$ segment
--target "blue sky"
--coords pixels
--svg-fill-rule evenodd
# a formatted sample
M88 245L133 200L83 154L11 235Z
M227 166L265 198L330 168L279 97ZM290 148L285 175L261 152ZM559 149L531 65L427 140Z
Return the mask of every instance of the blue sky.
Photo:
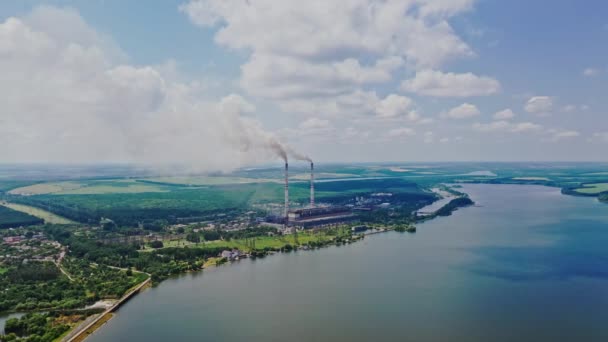
M118 161L156 163L186 161L204 169L223 169L273 160L272 141L325 161L607 160L608 122L606 93L608 77L608 3L601 1L576 1L406 0L402 1L346 0L342 3L254 0L111 1L22 1L0 2L0 32L10 44L0 45L0 70L9 76L0 82L0 89L11 96L0 119L3 139L0 150L7 161L60 161L73 162Z

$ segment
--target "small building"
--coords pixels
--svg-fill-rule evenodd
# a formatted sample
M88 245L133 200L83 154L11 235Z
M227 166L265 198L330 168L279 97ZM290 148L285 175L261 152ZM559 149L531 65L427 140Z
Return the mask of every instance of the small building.
M351 208L336 206L332 206L328 207L321 207L301 209L291 211L288 215L289 218L288 225L302 229L339 224L357 220L357 217L352 212Z
M366 231L369 228L365 225L357 225L352 227L351 230L353 233L357 233Z
M22 236L11 236L3 238L3 242L9 244L14 244L19 243L24 240L24 237Z
M236 249L232 249L234 250L225 250L221 252L220 257L225 258L229 260L234 260L242 256L243 256L243 254L240 250Z

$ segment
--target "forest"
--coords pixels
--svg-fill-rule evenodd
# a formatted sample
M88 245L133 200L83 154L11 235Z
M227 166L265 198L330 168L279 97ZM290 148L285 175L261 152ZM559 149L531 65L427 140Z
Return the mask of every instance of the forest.
M81 223L97 223L103 218L110 218L119 226L137 226L142 223L164 220L171 224L210 220L220 214L230 216L249 210L254 203L281 202L283 194L283 185L275 183L254 183L213 186L200 189L193 189L176 187L168 192L94 194L84 195L53 195L17 196L5 195L7 200L40 208ZM422 190L417 184L397 178L384 179L354 180L350 181L320 182L316 185L316 196L318 201L335 204L344 204L353 203L353 199L357 196L367 195L374 192L392 192L397 203L414 208L422 204L431 202L435 199L434 195ZM307 202L309 197L309 184L305 182L293 182L290 188L290 198L295 202Z
M61 273L55 264L48 262L31 262L8 265L6 272L0 275L0 288L4 289L0 294L0 311L61 310L80 308L104 298L119 298L130 288L144 280L148 276L135 272L128 272L101 265L94 267L87 261L76 258L66 258L62 264L72 279Z
M7 228L23 226L28 226L42 224L44 223L44 220L16 210L0 205L0 228Z

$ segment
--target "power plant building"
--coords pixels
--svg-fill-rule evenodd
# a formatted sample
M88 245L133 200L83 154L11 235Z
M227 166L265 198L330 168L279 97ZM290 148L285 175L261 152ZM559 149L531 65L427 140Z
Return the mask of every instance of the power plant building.
M329 207L320 207L299 209L288 212L288 225L294 227L304 229L332 225L349 222L357 220L357 217L353 213L349 207L336 207L333 206Z

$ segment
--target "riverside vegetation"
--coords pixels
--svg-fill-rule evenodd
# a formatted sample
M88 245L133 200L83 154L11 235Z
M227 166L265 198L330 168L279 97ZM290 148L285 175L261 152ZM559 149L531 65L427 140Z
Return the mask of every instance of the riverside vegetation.
M283 185L266 180L278 178L274 171L240 171L237 176L252 182L245 184L216 184L204 178L199 185L195 178L181 181L162 180L79 180L80 188L51 193L21 195L11 190L39 183L38 188L56 188L52 181L0 181L0 199L42 209L72 220L74 224L43 224L41 219L0 205L0 224L6 223L5 227L31 226L14 230L0 230L2 236L43 234L68 249L67 256L59 262L63 271L51 261L31 261L32 248L20 250L21 258L0 261L0 288L7 289L0 293L0 310L26 312L45 311L45 321L33 314L21 319L44 330L16 329L3 338L21 339L42 338L49 331L67 321L86 318L70 313L102 299L116 299L150 275L155 284L171 276L225 262L217 256L225 249L238 249L255 257L263 257L270 253L285 252L300 248L311 249L333 244L349 243L358 239L346 226L316 232L308 231L282 237L272 228L253 225L241 230L205 229L207 221L223 226L245 217L263 215L266 206L276 203L282 198ZM317 183L317 201L339 205L354 205L360 198L390 201L390 208L361 212L358 217L363 225L408 231L417 220L413 213L418 209L435 201L438 196L426 190L441 183L489 183L538 184L563 187L565 194L572 188L573 195L591 195L608 202L608 192L582 194L575 189L589 188L584 185L607 183L608 174L595 164L577 169L525 169L516 165L456 165L448 166L438 165L397 169L390 167L327 167L325 173L350 178L346 180ZM294 183L290 187L293 202L302 204L308 200L308 183ZM454 199L432 216L450 215L456 208L473 204L471 200L465 196ZM118 243L112 241L128 237L140 237L155 235L159 240ZM15 247L7 247L3 255L15 253ZM35 248L34 241L23 246ZM490 170L482 174L477 170ZM387 192L391 197L382 197ZM593 189L604 189L596 185Z

